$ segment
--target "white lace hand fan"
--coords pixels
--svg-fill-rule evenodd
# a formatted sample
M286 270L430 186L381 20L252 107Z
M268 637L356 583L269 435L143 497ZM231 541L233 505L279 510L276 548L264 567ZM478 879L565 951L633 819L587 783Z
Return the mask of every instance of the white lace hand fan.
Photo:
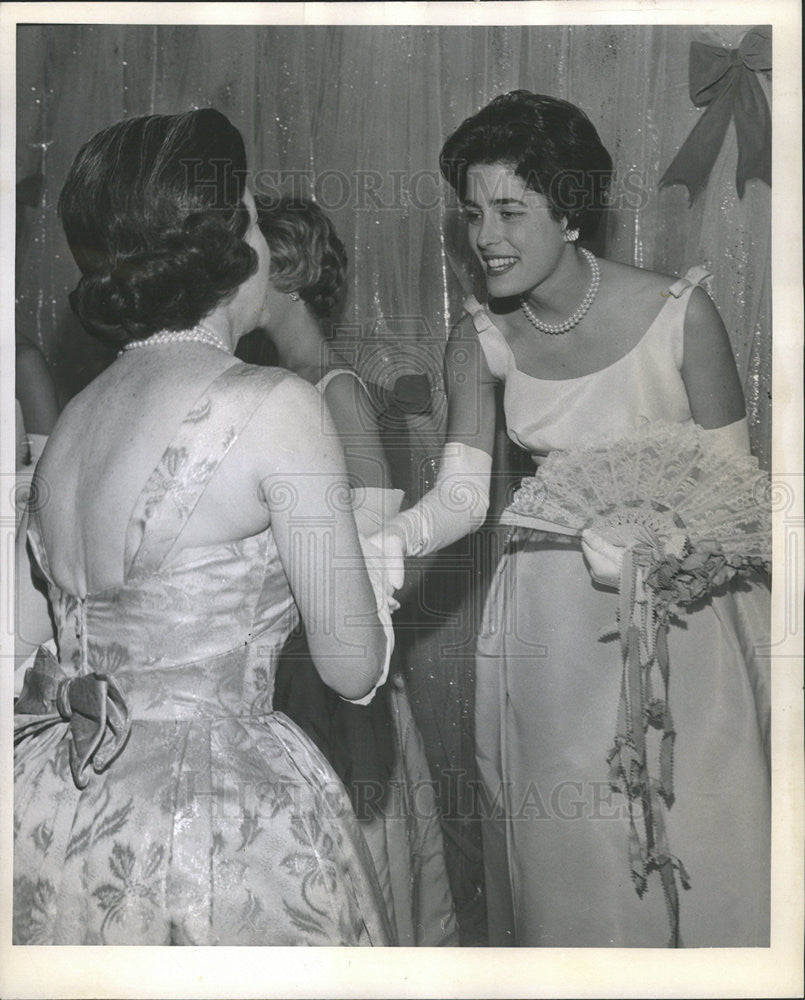
M501 518L502 523L544 529L578 536L589 527L615 545L652 550L654 557L679 556L702 540L714 543L730 563L768 562L771 556L770 495L769 478L752 457L723 452L708 445L700 427L654 423L623 439L599 441L578 449L551 453L534 476L524 479Z
M627 797L630 821L629 856L632 879L640 897L647 890L649 872L659 872L669 914L672 946L680 946L678 880L686 890L691 885L682 862L669 851L663 811L674 803L673 770L674 726L668 699L669 663L667 635L675 613L709 596L736 574L771 564L770 482L753 458L716 450L697 426L651 424L626 438L598 442L577 450L551 453L534 476L524 480L500 520L504 523L579 536L586 528L625 550L620 575L618 622L623 672L615 742L608 755L611 787Z

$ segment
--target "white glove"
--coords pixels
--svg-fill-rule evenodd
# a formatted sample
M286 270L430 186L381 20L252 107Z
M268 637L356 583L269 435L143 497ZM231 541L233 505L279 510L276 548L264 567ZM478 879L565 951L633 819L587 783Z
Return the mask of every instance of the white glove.
M702 429L702 437L706 446L715 448L725 452L733 452L739 455L751 455L747 417L745 417L728 425L711 429Z
M352 491L355 518L367 572L374 592L378 614L387 638L385 662L379 679L368 694L358 699L343 699L364 706L373 700L376 690L386 682L395 639L390 615L399 608L399 604L394 598L394 591L402 587L404 576L404 563L400 541L395 554L393 547L379 545L380 532L385 522L398 512L404 493L399 490L386 490L378 488L365 488ZM367 537L367 532L374 532L373 538Z
M594 581L604 586L620 590L622 567L626 547L612 543L590 528L582 530L581 541L582 551L591 577ZM636 570L635 585L635 601L645 601L647 597L644 585L643 570L639 565Z
M388 524L386 534L397 533L403 538L405 555L421 556L445 547L479 528L484 522L488 510L492 457L482 450L457 442L448 442L443 448L439 472L435 486L416 505L400 513Z
M365 537L369 537L382 530L385 525L389 523L400 510L404 494L402 490L385 489L377 487L365 487L351 490L352 508L359 534Z
M621 569L625 550L623 546L614 545L590 528L583 530L581 537L581 547L591 578L597 582L605 586L617 589L620 584Z
M370 571L383 576L383 587L392 605L392 611L397 610L399 604L393 600L393 592L401 588L404 580L404 564L401 540L387 544L383 539L383 530L399 511L404 495L404 491L372 487L351 490L353 511L367 567Z

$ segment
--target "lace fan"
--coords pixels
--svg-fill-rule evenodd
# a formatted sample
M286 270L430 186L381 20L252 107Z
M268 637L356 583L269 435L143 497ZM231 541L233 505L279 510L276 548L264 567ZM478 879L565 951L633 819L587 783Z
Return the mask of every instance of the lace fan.
M673 751L675 732L668 696L669 663L668 634L681 609L711 595L737 574L750 574L754 568L769 566L771 556L770 481L754 459L709 447L700 427L654 423L625 438L597 442L581 449L550 454L534 476L524 480L501 518L502 523L575 535L588 528L624 550L620 579L616 634L620 636L622 680L615 739L608 756L611 788L627 798L630 824L628 851L632 879L640 897L647 891L649 872L659 872L669 915L672 946L680 946L679 887L691 887L683 862L671 853L662 812L674 804Z
M693 547L700 541L714 542L728 560L768 562L771 556L770 495L769 477L752 457L726 453L708 446L700 427L656 423L618 440L602 440L578 449L551 453L534 476L524 479L500 520L504 523L577 535L589 527L614 544L655 548L660 541L663 554L681 556L687 545Z

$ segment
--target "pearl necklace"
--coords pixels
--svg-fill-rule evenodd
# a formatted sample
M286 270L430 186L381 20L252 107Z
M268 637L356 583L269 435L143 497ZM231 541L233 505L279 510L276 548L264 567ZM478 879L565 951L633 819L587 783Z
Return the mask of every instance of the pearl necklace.
M553 335L563 334L576 326L585 315L591 306L596 296L600 281L600 268L596 257L589 251L584 248L578 248L589 262L592 274L591 282L581 302L575 311L563 323L553 324L548 324L538 318L534 313L524 297L521 301L521 308L526 317L535 328L545 333Z
M209 345L232 355L232 350L226 346L219 336L203 324L199 323L191 329L185 330L159 332L143 339L133 340L124 345L121 353L133 349L151 346L177 343L182 342L196 342Z

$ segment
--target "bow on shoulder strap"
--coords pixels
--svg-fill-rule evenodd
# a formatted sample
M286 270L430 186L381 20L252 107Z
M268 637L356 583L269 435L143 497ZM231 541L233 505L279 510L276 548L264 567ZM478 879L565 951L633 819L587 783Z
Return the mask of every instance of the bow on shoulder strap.
M734 119L738 151L736 186L739 197L743 197L747 180L757 178L771 186L771 121L768 103L756 73L771 71L771 36L769 27L756 27L747 32L737 49L724 48L697 41L691 42L689 61L689 83L691 100L698 106L706 109L661 179L660 186L682 184L688 188L690 203L704 189L721 147L730 121Z
M33 666L26 671L22 691L15 704L15 717L28 716L15 725L14 745L59 723L68 723L70 769L76 788L83 789L88 784L90 763L96 773L103 772L122 751L129 736L131 721L122 693L111 676L94 673L71 677L65 675L56 659L48 649L41 647L38 651Z

